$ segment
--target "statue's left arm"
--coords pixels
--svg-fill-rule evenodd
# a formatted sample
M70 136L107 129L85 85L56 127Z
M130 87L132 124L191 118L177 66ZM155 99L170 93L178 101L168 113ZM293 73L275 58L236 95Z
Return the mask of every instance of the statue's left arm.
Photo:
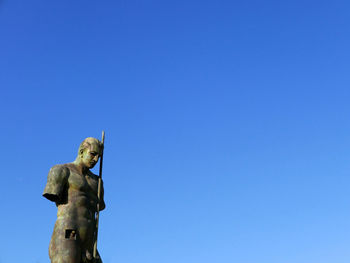
M99 206L99 210L101 211L105 209L104 195L104 191L103 182L101 179L101 196Z

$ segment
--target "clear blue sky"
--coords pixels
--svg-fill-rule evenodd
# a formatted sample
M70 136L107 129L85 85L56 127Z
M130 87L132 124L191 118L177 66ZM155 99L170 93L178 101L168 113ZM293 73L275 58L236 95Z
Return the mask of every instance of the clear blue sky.
M350 256L350 1L254 1L190 0L167 1L139 0L93 1L1 0L0 5L0 124L2 177L0 263L48 263L48 245L56 217L56 206L41 196L50 166L73 161L80 143L86 136L100 137L102 128L106 131L106 141L104 171L106 209L100 216L99 248L105 263L349 263Z

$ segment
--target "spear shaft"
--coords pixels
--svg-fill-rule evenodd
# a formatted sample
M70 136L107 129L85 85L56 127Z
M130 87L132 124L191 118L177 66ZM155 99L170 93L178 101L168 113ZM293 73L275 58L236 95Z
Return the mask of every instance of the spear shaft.
M100 206L101 194L102 176L103 158L104 145L105 133L106 132L102 131L102 141L101 139L102 145L102 149L100 157L99 178L98 176L98 194L97 192L98 200L96 212L96 225L95 236L93 252L93 258L96 259L97 255L97 240L98 234L99 216Z

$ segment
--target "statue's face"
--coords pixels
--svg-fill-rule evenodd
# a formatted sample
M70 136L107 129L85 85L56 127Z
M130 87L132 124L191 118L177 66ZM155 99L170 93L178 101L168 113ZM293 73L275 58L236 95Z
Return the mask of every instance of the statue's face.
M91 144L90 148L85 148L82 154L81 153L81 158L83 165L90 169L94 167L98 161L98 159L100 156L100 149L98 144L94 143L92 144Z

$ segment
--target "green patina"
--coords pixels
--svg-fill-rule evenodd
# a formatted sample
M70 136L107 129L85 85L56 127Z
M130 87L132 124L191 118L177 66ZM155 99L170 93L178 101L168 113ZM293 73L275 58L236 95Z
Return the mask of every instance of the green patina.
M57 219L54 228L49 247L49 255L52 263L102 263L99 253L94 259L93 252L94 242L96 238L96 220L95 216L98 203L100 212L106 207L103 198L103 185L101 180L101 196L99 200L98 195L98 177L89 170L95 166L103 151L103 144L97 139L89 137L82 142L79 148L78 155L75 161L71 163L56 165L51 168L47 179L47 183L42 195L51 201L56 203L57 209Z

